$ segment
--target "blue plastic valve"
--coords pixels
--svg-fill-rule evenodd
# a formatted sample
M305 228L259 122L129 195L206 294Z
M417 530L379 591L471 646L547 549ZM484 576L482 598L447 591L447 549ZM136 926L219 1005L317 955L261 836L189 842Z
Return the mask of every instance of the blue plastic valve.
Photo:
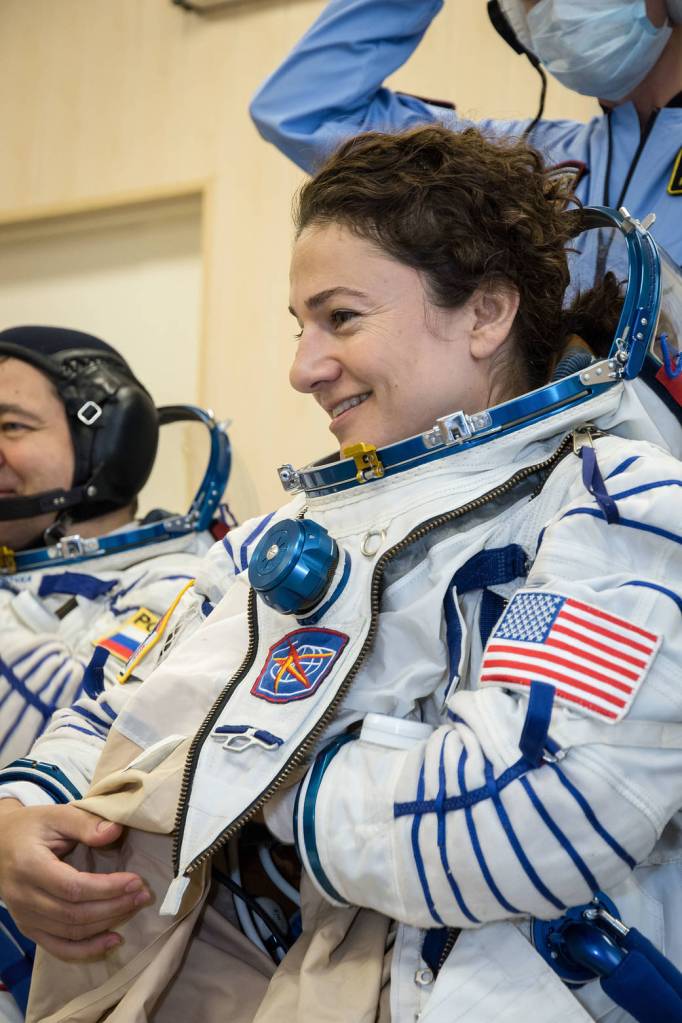
M323 527L311 520L286 519L277 523L266 532L259 542L250 561L248 573L250 583L266 604L285 614L302 614L311 610L327 592L339 557L338 545Z

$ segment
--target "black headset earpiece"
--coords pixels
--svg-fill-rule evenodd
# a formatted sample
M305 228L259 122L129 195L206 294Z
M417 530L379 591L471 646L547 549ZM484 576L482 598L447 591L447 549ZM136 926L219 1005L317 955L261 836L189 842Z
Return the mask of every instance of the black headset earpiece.
M529 136L543 115L546 96L547 82L545 73L537 56L522 44L508 19L500 7L499 0L488 0L487 5L488 16L494 28L509 46L519 55L525 56L541 77L541 94L537 113L524 132L524 138Z

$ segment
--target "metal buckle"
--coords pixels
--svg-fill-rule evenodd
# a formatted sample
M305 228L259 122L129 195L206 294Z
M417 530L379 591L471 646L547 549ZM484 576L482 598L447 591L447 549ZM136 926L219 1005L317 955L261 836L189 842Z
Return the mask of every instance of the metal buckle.
M356 478L359 483L363 483L369 480L383 477L385 470L374 445L359 442L343 449L342 458L353 458L356 468Z
M16 571L16 563L15 552L9 547L4 545L0 545L0 574L14 574Z
M91 426L99 419L102 414L102 408L95 402L89 399L81 407L76 414L77 419L86 426Z
M53 559L62 558L67 559L71 559L94 553L99 550L99 541L95 538L87 538L85 539L78 535L73 535L62 539L52 546L47 547L48 558Z
M290 492L302 490L299 473L294 468L292 464L288 463L279 467L277 470L280 481L285 491Z
M470 416L461 411L459 411L451 415L439 418L434 425L431 431L422 435L425 446L431 448L456 444L468 439L475 434L490 427L492 423L492 416L486 411L475 413Z

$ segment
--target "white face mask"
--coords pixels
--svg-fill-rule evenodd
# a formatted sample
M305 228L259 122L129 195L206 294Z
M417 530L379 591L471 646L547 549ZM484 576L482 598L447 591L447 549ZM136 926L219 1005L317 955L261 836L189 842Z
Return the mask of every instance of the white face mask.
M634 89L655 65L671 34L669 24L657 29L647 18L645 0L551 0L541 0L526 15L533 51L551 74L569 88L583 94L614 101L620 100Z

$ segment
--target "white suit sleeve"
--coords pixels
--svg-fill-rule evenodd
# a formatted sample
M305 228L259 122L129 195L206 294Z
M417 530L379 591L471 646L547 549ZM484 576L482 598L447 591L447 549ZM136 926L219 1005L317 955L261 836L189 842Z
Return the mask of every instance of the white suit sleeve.
M587 902L595 890L617 884L649 853L682 800L682 693L678 681L682 654L682 538L669 512L678 503L682 482L679 463L662 457L633 459L606 483L619 515L609 523L602 506L589 495L567 507L546 526L526 585L518 591L489 639L478 678L470 679L471 691L456 693L449 701L448 722L411 750L391 750L360 740L346 742L319 759L309 773L298 802L297 839L307 868L322 893L333 900L371 907L395 919L422 927L470 925L529 914L543 918L559 917L566 907ZM550 730L536 757L522 752L530 717L529 682L539 680L553 699L545 724ZM527 620L547 603L569 609L563 635L551 650L544 638L545 623ZM529 679L509 665L514 642L540 658ZM591 643L574 620L581 607L598 623Z
M95 655L88 665L76 661L81 694L76 701L54 713L45 732L33 744L28 754L15 760L0 772L0 798L14 797L27 804L45 803L47 797L56 802L65 802L82 797L90 786L96 765L112 724L135 691L176 645L193 634L227 590L235 576L247 568L251 551L272 517L268 515L244 523L211 548L204 558L182 559L197 577L194 586L186 574L169 576L167 563L146 572L138 587L128 590L126 598L133 606L141 604L162 616L155 629L133 655L122 674L122 664L109 656L99 665ZM95 638L112 629L110 616L89 624L90 635Z
M55 802L65 802L82 797L89 787L94 770L111 725L134 690L165 651L164 643L159 643L145 663L141 664L136 677L132 677L124 684L119 683L121 663L107 661L99 668L86 665L76 662L81 695L70 705L57 710L52 716L45 731L33 744L29 752L0 770L0 798L12 797L31 805L46 802L46 796ZM171 637L190 632L203 620L201 595L187 591L169 618L165 632ZM154 605L152 587L145 590L146 605ZM94 675L94 688L88 682L88 672ZM98 635L101 631L95 623L91 634ZM67 660L70 652L65 649L64 656Z

